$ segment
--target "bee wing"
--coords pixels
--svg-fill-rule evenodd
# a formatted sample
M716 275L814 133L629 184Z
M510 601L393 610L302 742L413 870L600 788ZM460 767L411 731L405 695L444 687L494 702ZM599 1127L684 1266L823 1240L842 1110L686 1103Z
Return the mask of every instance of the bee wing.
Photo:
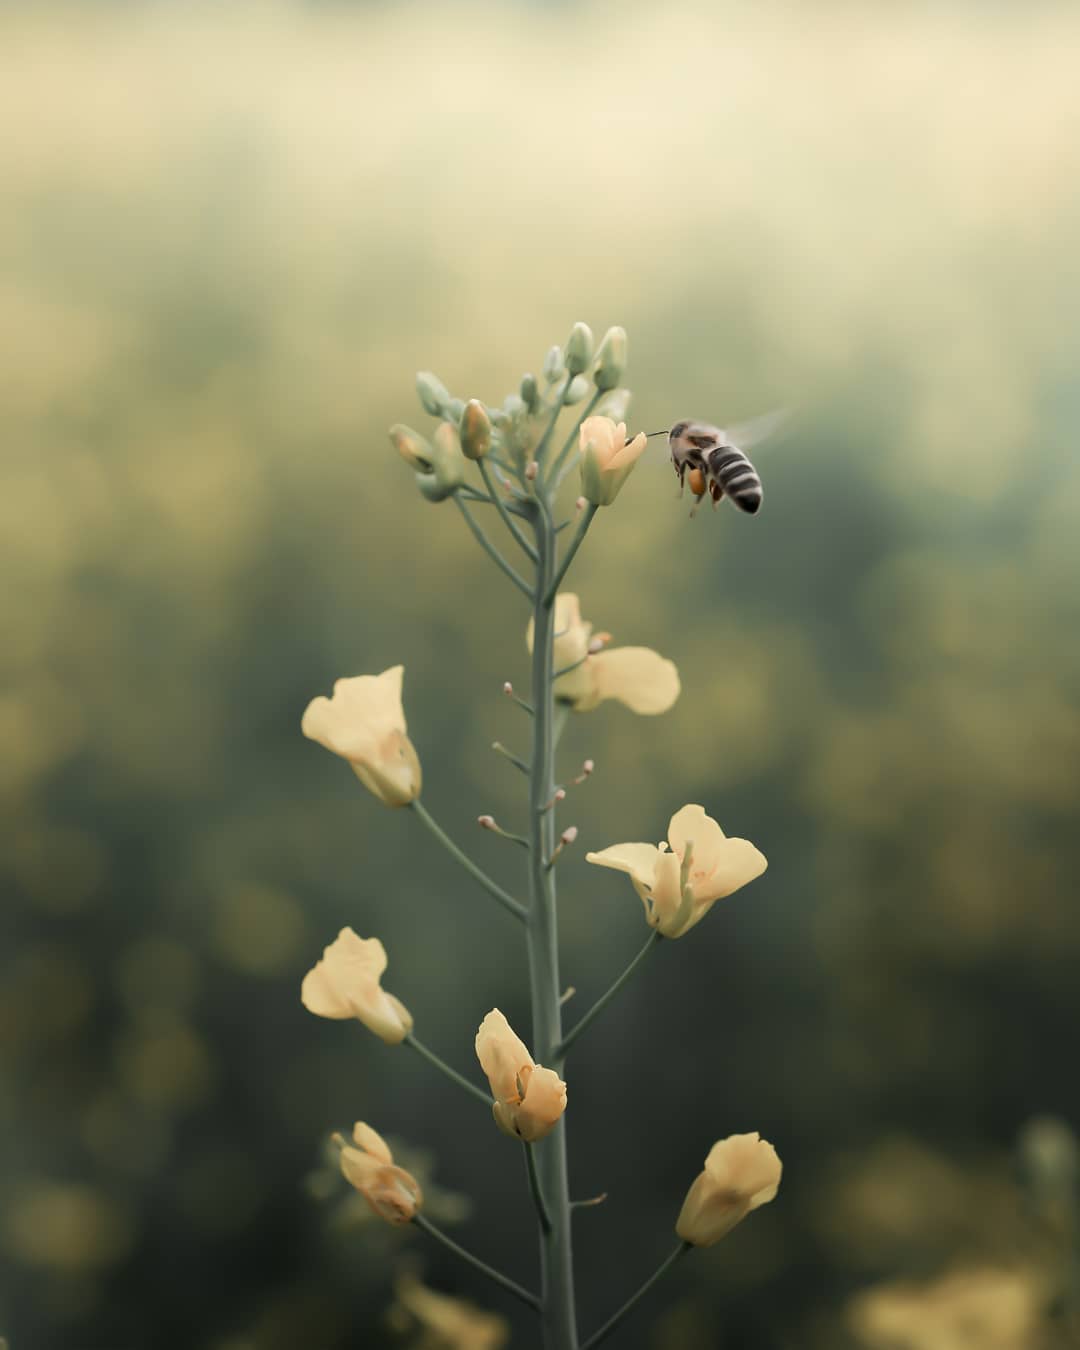
M779 408L737 425L725 428L725 434L729 442L737 448L746 450L762 442L773 435L791 417L787 408Z

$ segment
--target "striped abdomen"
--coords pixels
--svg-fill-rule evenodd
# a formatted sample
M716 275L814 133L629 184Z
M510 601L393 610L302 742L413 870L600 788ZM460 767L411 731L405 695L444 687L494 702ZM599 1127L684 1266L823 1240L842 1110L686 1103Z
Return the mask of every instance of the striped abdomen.
M761 506L763 495L762 483L756 471L744 453L732 445L725 445L712 450L706 457L706 475L710 492L714 502L726 495L737 508L750 514L756 513Z

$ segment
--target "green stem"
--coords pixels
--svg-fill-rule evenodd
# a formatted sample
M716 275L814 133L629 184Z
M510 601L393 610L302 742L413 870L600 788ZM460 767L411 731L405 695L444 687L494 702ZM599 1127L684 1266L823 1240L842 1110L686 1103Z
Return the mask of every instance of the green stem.
M586 418L591 415L598 402L603 396L603 391L597 390L577 419L562 449L552 465L547 477L548 484L554 482L556 490L561 480L558 472L578 439L578 435L581 425Z
M534 457L538 464L542 467L550 440L559 417L565 405L565 398L574 377L568 371L566 379L553 406L550 420L536 449ZM542 490L539 481L536 486L538 493Z
M535 562L537 558L537 551L525 536L520 527L511 517L501 496L491 478L490 470L482 457L478 462L482 478L494 504L508 530L530 559Z
M459 863L490 895L519 920L526 921L527 913L524 907L485 873L459 848L441 828L423 805L420 799L416 798L410 804L410 808L443 846Z
M490 1279L534 1309L540 1309L540 1301L537 1296L498 1271L457 1243L418 1212L414 1216L412 1222L476 1269L483 1273Z
M458 1085L482 1102L490 1109L492 1102L491 1096L459 1073L421 1042L410 1032L405 1037L403 1043L409 1046Z
M566 551L545 598L548 603L553 602L559 588L599 508L594 503L588 503L583 511L576 531Z
M613 1331L651 1288L677 1261L691 1249L692 1244L681 1242L653 1274L622 1306L609 1320L584 1343L581 1350L592 1350Z
M654 930L645 943L623 972L565 1036L558 1048L557 1057L562 1059L574 1043L619 992L638 967L662 939L662 935Z
M547 1210L536 1169L535 1159L532 1150L532 1144L527 1141L523 1141L530 1190L540 1223L542 1229L544 1233L550 1232L552 1226L550 1217Z
M540 507L534 522L539 561L533 617L532 696L534 712L529 797L530 845L529 868L530 898L527 931L532 1010L533 1051L539 1063L554 1067L556 1049L562 1039L558 942L554 873L544 864L554 851L556 840L555 812L543 810L555 793L554 756L556 724L552 663L554 622L553 603L547 596L554 565L555 538L548 501L539 487ZM577 1350L565 1121L562 1117L550 1134L533 1146L537 1183L545 1200L550 1228L541 1228L542 1314L544 1350Z
M482 528L474 519L459 494L454 492L453 498L471 531L484 550L511 581L529 598L533 599L533 590L528 584L494 546Z

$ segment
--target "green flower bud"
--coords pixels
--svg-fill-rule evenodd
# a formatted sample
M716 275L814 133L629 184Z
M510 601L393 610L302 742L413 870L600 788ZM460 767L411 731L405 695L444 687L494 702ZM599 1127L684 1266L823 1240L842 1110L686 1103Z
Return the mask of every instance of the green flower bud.
M487 455L491 447L492 435L492 426L484 405L473 398L466 403L460 421L459 431L462 450L466 457L477 461Z
M505 397L503 407L505 412L512 420L519 418L525 414L526 410L526 406L524 400L517 394L511 393Z
M433 416L438 417L442 415L450 399L449 393L437 376L430 372L422 371L416 375L416 389L424 409Z
M432 471L432 449L424 438L404 424L395 424L389 431L391 442L405 461L416 471L427 473Z
M577 375L572 379L564 396L564 405L571 406L583 400L591 388L590 383L584 375Z
M596 367L594 373L594 383L599 391L608 391L614 389L618 384L626 364L627 356L627 337L624 328L615 326L609 329L602 340L596 356Z
M625 422L632 396L631 391L624 386L610 390L598 402L595 409L596 414L607 417L616 423Z
M465 409L465 401L459 398L451 398L444 412L444 416L455 425L459 425Z
M444 421L435 432L431 454L431 472L417 472L417 483L423 495L430 501L442 501L454 493L464 482L465 463L456 429Z
M566 368L570 374L577 375L586 369L592 357L594 346L593 334L586 324L579 322L574 325L567 343L565 356Z
M539 402L539 392L536 377L530 373L526 373L522 378L519 390L522 399L531 414L537 410Z
M563 374L565 370L565 364L562 349L558 346L553 346L549 351L545 359L542 370L545 381L550 384L556 382Z

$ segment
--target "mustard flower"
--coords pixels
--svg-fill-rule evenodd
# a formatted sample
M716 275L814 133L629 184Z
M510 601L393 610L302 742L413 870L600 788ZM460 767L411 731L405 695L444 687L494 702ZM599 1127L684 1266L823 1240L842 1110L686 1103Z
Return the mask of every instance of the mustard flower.
M304 977L301 990L301 1000L305 1008L317 1016L334 1019L356 1018L387 1044L399 1044L413 1027L413 1017L398 999L381 988L380 981L388 963L385 949L379 938L362 939L349 927L344 927L333 943L325 948L323 957Z
M731 1136L714 1144L706 1159L704 1168L689 1189L676 1224L676 1232L681 1239L696 1246L710 1246L722 1238L751 1211L772 1200L778 1192L782 1166L773 1146L755 1133Z
M349 761L361 782L388 807L406 806L420 794L422 782L421 766L416 751L408 737L401 696L404 666L397 665L376 676L361 676L336 680L332 698L318 696L310 702L302 718L302 733Z
M395 1283L397 1307L431 1333L446 1350L499 1350L508 1343L510 1335L509 1326L502 1317L486 1311L467 1301L437 1292L427 1287L413 1275L407 1273L398 1277Z
M485 1017L477 1033L475 1044L478 1059L488 1079L494 1099L493 1112L496 1122L505 1133L528 1142L542 1138L551 1132L567 1107L567 1086L554 1071L537 1065L520 1039L512 1030L502 1012L494 1008Z
M615 500L623 484L647 446L645 433L638 433L630 443L626 442L626 425L601 416L593 416L585 419L580 427L579 440L581 455L581 494L595 506L607 506Z
M658 847L645 843L622 843L585 855L588 862L627 873L645 906L647 922L667 938L679 938L702 919L716 901L734 892L766 871L767 860L753 844L742 838L727 838L718 824L698 805L685 805L670 821L667 841Z
M620 647L609 649L603 647L610 634L593 635L593 625L582 618L577 594L560 592L555 601L553 659L554 669L567 671L554 682L556 700L569 703L576 712L591 711L604 699L616 699L640 715L655 715L668 711L679 696L681 688L678 672L673 662L646 647ZM533 649L534 628L531 620L526 637L529 652Z
M415 1178L403 1168L394 1165L391 1150L379 1134L364 1122L356 1122L353 1132L353 1147L336 1135L335 1140L341 1148L340 1165L346 1180L362 1195L376 1215L394 1225L403 1225L411 1221L423 1204L422 1190Z

